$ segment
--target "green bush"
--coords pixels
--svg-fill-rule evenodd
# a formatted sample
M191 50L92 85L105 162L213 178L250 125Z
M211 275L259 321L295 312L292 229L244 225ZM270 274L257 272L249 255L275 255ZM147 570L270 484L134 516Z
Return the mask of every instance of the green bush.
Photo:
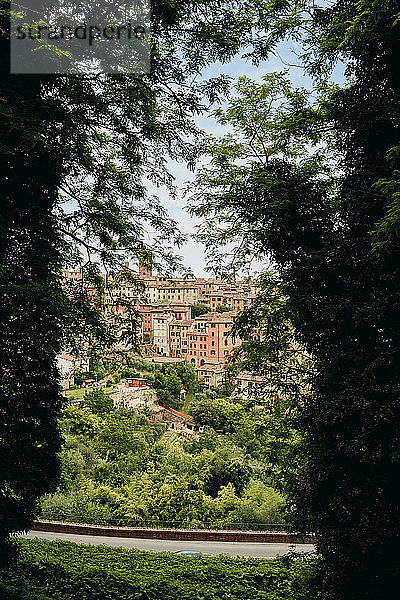
M127 525L171 522L178 527L208 527L231 528L240 523L239 528L257 529L271 523L282 523L284 499L271 488L266 465L247 452L247 447L253 447L255 439L261 447L266 441L258 431L258 414L251 415L240 403L222 398L214 398L212 408L221 426L236 433L218 434L208 426L198 439L175 436L162 438L167 426L164 422L150 422L152 414L147 406L137 412L122 409L99 415L86 408L66 407L59 420L65 443L60 453L62 470L58 487L53 494L44 496L38 503L37 517L40 518L98 524L114 524ZM182 370L184 376L192 374ZM209 400L202 396L201 402Z
M114 516L109 506L103 505L98 501L92 501L86 491L79 491L66 494L61 493L49 494L45 496L41 501L42 519L47 519L57 521L63 521L79 523L90 523L96 525L111 524L115 521Z
M209 306L200 303L196 303L191 305L191 318L193 319L197 317L207 313L211 310Z
M20 551L19 559L9 572L0 576L0 590L5 598L39 600L243 600L324 600L318 589L319 581L317 576L318 560L293 559L286 557L270 560L247 558L189 556L181 556L168 553L154 553L99 546L76 545L70 542L50 542L43 540L18 540L17 544Z
M106 394L102 388L97 388L85 393L84 398L85 403L94 414L103 415L112 412L114 407L112 398Z

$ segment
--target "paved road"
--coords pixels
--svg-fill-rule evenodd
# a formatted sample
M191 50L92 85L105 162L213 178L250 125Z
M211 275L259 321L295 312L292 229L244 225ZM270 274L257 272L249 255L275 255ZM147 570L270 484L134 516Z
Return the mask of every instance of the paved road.
M232 542L186 541L147 539L124 538L101 536L77 535L73 534L31 531L26 534L21 534L21 537L30 539L37 538L52 540L58 539L71 541L77 543L97 545L103 544L116 547L131 548L155 552L175 552L188 551L209 553L213 555L226 554L233 556L267 558L272 558L293 551L301 553L314 551L314 546L309 544L260 543Z

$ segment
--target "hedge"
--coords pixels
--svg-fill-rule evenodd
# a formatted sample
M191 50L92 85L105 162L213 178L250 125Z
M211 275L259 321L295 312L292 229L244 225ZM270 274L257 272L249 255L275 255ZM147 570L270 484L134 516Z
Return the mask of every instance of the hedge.
M156 553L99 546L86 546L64 541L36 540L15 540L18 547L18 561L8 571L0 574L0 597L9 600L89 600L322 600L323 596L318 590L319 559L307 557L297 558L288 556L270 560L251 558L235 558L222 555L213 557L178 555L171 553Z

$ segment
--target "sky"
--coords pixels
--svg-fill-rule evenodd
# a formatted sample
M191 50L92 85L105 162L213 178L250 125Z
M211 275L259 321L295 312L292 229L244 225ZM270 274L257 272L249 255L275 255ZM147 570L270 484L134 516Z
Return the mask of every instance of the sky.
M232 77L232 83L240 76L245 75L260 82L266 73L287 70L287 74L294 86L311 89L311 80L304 72L302 68L295 66L287 66L299 64L297 57L301 49L293 43L286 42L279 45L277 49L279 56L271 56L268 60L256 67L247 61L239 57L226 64L213 64L204 71L203 78L214 77L222 73ZM163 204L171 216L178 224L181 231L189 236L193 236L198 219L190 216L186 208L186 201L183 197L183 187L195 178L195 172L190 171L183 162L169 161L170 172L174 175L176 185L178 189L178 197L174 200L167 195L163 196L159 189L151 192L159 196ZM212 277L211 273L206 270L205 248L191 237L189 241L177 251L183 258L184 265L192 270L197 277ZM198 126L206 132L215 135L220 135L229 130L219 125L211 115L203 115L196 120ZM339 65L331 78L338 83L344 83L343 66ZM267 265L258 263L253 266L257 270L263 270Z

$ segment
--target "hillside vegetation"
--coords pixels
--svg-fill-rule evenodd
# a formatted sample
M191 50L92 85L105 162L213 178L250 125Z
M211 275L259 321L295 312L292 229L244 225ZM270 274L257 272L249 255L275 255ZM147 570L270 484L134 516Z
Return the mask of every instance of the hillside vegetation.
M114 410L107 396L98 392L87 395L87 403L91 408L66 407L63 411L60 423L64 441L61 453L62 475L57 491L42 498L36 515L42 518L99 524L210 527L245 527L255 529L282 522L285 500L271 485L271 467L268 461L274 444L265 410L247 401L230 398L217 398L215 392L192 395L189 407L199 423L204 425L204 432L197 438L178 435L166 430L167 423L152 422L151 409L147 406L137 412L130 410Z

